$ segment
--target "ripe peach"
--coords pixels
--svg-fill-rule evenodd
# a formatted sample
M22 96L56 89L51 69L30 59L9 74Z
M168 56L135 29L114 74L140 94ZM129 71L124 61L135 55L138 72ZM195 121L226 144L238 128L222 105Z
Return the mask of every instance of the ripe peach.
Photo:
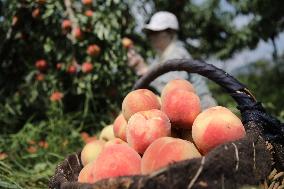
M195 147L193 143L181 139L169 137L163 137L154 141L146 150L142 158L141 166L142 174L148 174L161 168L171 163L188 159L200 157L201 156L197 149Z
M78 27L79 28L75 28L73 31L73 35L77 40L81 40L83 38L83 34L80 28Z
M61 25L61 28L65 31L67 31L71 30L72 26L72 24L70 20L66 19L64 19Z
M166 84L166 85L163 89L161 93L161 98L166 95L169 91L180 89L195 93L195 90L193 86L189 81L181 79L175 79L177 80L172 80Z
M93 11L91 10L86 10L84 14L86 15L84 16L91 17L93 16Z
M91 162L84 166L82 170L80 172L78 178L78 182L83 183L89 183L91 178L91 170L93 166L93 162L94 163L92 160Z
M162 101L162 100L160 96L156 95L158 99L158 100L161 107Z
M17 16L13 16L12 21L12 26L16 26L19 22L19 17Z
M107 142L106 142L104 146L106 147L107 146L115 144L124 144L129 145L127 143L119 138L115 138L111 140L110 140Z
M133 41L130 39L126 37L125 36L122 40L122 44L124 48L128 49L133 47Z
M8 154L4 152L1 152L0 150L0 161L4 160L4 159L8 158Z
M101 152L104 146L105 142L100 140L96 140L91 142L90 142L86 144L82 150L81 155L81 159L82 163L84 166L91 162L92 161L96 159Z
M90 45L87 47L87 54L91 56L96 56L100 54L101 50L101 49L98 45L94 44Z
M71 74L75 74L77 71L77 69L75 65L70 65L67 70L68 73Z
M129 120L130 117L137 112L142 111L144 111L154 109L160 109L160 104L158 99L156 95L151 91L147 89L137 89L139 90L135 90L127 94L127 95L124 99L122 105L122 111L123 115L126 120Z
M38 73L36 76L36 80L39 81L43 81L45 77L45 75L41 73Z
M96 160L95 160L91 170L92 174L91 184L92 183L102 179L120 176L136 175L141 173L141 158L139 154L137 152L127 145L123 144L114 144L105 147Z
M46 3L46 0L37 0L37 3L42 4L42 5Z
M32 13L32 17L34 18L38 18L40 15L40 10L41 9L37 8L33 10Z
M40 142L39 140L38 146L42 148L47 149L49 145L48 142L44 141L46 140L41 140Z
M39 60L37 60L35 64L36 68L41 71L45 71L47 69L48 65L46 61L47 60L41 59Z
M137 151L138 153L143 154L147 147L155 140L161 137L170 136L171 132L171 126L169 118L161 111L156 109L152 109L152 110L137 112L129 119L128 124L126 129L127 137L127 141L131 147Z
M192 129L192 136L195 143L201 152L205 154L217 146L221 144L239 139L245 136L245 130L243 125L240 119L228 109L220 106L209 108L199 114L193 124Z
M100 134L99 139L100 140L102 140L106 142L115 138L113 130L113 125L109 125L105 127L104 127Z
M61 70L63 65L63 63L57 63L56 65L56 69L59 70Z
M27 149L27 151L31 154L33 154L37 152L37 150L38 150L36 146L29 146Z
M88 73L92 72L93 68L93 65L89 62L85 62L83 63L81 68L83 73Z
M191 92L184 90L171 90L167 92L167 94L162 97L162 111L166 113L166 114L169 118L171 122L173 127L185 128L186 129L191 129L192 124L194 120L200 112L201 111L201 107L199 97L195 94Z
M64 94L58 91L55 91L51 94L50 99L50 100L54 102L59 101L63 98L64 95L62 95Z
M82 0L82 3L85 5L91 5L92 4L92 0Z
M127 122L122 114L120 114L115 120L113 124L113 130L115 137L117 137L125 141L126 141L126 130Z

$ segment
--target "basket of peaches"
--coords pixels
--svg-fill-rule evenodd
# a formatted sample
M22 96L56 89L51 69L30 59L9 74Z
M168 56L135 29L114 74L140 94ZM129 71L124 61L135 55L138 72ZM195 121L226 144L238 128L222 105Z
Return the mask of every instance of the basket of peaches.
M267 177L274 171L274 176L280 173L283 167L281 156L283 144L283 124L265 112L261 105L256 100L247 88L225 72L213 66L200 61L184 60L172 60L153 68L137 82L132 91L127 94L122 103L121 112L112 124L103 129L98 140L93 140L85 145L80 152L70 155L59 165L50 181L49 188L74 189L117 188L164 188L240 188L244 186L251 186L264 187L269 185ZM189 81L179 79L168 81L159 96L148 89L149 83L159 76L170 71L186 71L202 75L214 81L225 89L236 101L241 114L241 119L226 107L216 106L201 110L200 100L193 86ZM281 184L283 177L281 173L277 179Z

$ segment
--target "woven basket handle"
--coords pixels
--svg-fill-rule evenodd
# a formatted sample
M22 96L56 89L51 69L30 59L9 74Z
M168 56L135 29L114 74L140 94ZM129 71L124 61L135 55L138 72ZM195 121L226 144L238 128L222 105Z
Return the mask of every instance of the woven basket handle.
M144 88L148 88L149 84L155 79L161 75L171 71L186 71L190 73L196 73L201 75L215 82L221 86L227 91L229 92L239 105L251 103L255 104L256 100L246 87L234 78L224 71L210 64L208 64L203 61L198 60L182 59L175 59L167 61L163 64L160 64L153 67L143 76L137 81L133 88L134 89ZM244 95L237 96L234 94L237 93L243 94Z
M249 90L244 85L224 71L212 65L200 60L180 59L175 59L164 62L164 64L159 64L153 67L143 76L137 81L133 88L134 89L144 88L148 88L149 84L155 79L161 75L171 71L186 71L189 73L196 73L205 77L213 81L224 88L233 98L237 103L242 116L242 121L245 125L247 130L259 131L263 135L266 140L273 141L277 141L281 140L284 146L284 126L276 119L267 113L261 105L261 103L258 103L255 98Z

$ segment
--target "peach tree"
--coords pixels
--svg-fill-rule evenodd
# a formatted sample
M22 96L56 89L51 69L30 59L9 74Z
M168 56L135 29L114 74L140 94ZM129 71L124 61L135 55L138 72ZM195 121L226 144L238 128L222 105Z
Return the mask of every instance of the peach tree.
M134 26L132 17L129 13L129 7L126 2L117 0L99 0L95 1L89 0L66 0L62 1L50 0L11 0L7 1L0 1L0 25L0 43L0 83L1 87L0 94L0 108L1 112L0 121L5 127L0 128L4 132L13 132L20 128L24 122L43 120L51 116L75 115L85 126L97 124L98 128L100 124L109 122L118 111L123 96L130 90L135 78L134 74L126 65L126 49L122 47L121 40L124 36L131 33Z

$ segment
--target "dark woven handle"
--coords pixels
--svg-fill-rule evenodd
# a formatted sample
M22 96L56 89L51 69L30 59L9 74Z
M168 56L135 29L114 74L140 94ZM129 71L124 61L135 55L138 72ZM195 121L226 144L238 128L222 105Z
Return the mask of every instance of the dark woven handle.
M242 120L247 130L257 131L268 141L274 144L275 150L279 157L277 161L282 162L282 167L284 164L284 125L282 124L276 119L269 114L267 114L261 103L257 102L255 98L249 90L244 85L224 71L212 65L200 60L180 59L174 59L168 61L163 64L160 64L153 67L142 77L137 81L133 88L134 89L144 88L148 88L149 84L154 80L161 75L171 71L186 71L189 73L196 73L205 77L213 81L224 88L233 98L238 104L238 108L241 112Z
M174 59L168 61L163 64L160 64L153 67L142 77L137 81L133 88L134 89L143 88L147 88L152 81L161 75L168 72L173 71L186 71L190 73L196 73L201 75L215 82L221 86L231 94L240 93L243 95L231 95L236 100L239 105L246 104L255 104L256 100L246 88L244 85L239 82L234 78L227 73L220 69L212 65L199 60L179 59Z

